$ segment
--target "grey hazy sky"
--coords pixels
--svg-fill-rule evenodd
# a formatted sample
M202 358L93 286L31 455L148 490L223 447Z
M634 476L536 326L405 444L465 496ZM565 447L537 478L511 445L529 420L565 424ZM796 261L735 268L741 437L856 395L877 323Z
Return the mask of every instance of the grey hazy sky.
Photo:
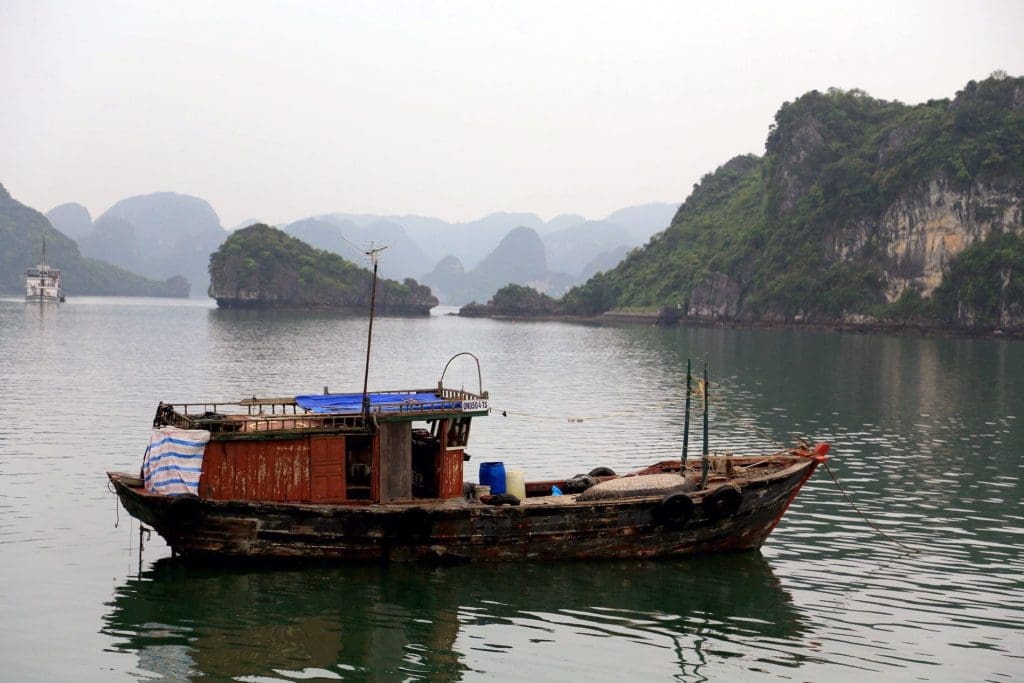
M699 177L739 153L759 152L779 104L812 89L861 88L873 96L912 103L951 96L969 80L983 78L996 69L1024 76L1024 1L752 2L279 2L156 2L0 0L0 180L16 198L43 211L70 200L85 204L95 216L123 197L167 189L209 199L228 228L249 217L274 222L330 211L428 214L461 221L499 210L534 211L546 218L567 211L599 218L617 208L650 201L682 201Z

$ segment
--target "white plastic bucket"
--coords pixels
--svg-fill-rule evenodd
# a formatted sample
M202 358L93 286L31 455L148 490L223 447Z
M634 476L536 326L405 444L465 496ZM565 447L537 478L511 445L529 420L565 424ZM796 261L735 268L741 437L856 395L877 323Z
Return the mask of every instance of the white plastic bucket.
M515 496L522 500L526 499L525 480L525 476L523 471L515 470L506 470L506 492Z

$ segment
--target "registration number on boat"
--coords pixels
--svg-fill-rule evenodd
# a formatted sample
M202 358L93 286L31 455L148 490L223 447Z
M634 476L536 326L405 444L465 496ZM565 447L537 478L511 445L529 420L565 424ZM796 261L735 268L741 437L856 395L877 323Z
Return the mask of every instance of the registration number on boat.
M488 410L488 400L462 400L462 412L476 412Z

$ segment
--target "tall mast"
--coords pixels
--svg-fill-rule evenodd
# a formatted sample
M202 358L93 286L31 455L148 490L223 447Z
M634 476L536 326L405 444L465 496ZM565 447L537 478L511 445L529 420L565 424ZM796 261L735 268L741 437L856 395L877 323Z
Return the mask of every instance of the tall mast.
M681 461L681 475L686 476L686 467L688 452L688 442L690 421L691 389L692 382L691 361L689 358L687 362L686 389L684 426L683 443Z
M364 415L368 416L370 406L368 394L368 377L372 339L372 335L375 307L375 299L377 280L379 253L388 247L386 246L374 247L374 243L370 242L369 248L364 252L371 260L373 264L373 271L371 291L370 310L366 356L366 360L364 374L364 382L362 396L362 406Z

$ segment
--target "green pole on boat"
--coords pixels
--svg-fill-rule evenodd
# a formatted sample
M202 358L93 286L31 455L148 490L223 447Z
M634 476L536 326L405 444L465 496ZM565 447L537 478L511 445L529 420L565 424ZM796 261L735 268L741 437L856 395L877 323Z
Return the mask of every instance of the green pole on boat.
M681 463L681 474L685 477L688 452L688 441L690 421L691 403L691 386L692 382L691 361L689 358L687 362L686 387L684 424L684 430Z
M706 362L704 366L703 381L703 443L701 469L701 489L706 488L709 471L708 417L709 389L707 367Z

